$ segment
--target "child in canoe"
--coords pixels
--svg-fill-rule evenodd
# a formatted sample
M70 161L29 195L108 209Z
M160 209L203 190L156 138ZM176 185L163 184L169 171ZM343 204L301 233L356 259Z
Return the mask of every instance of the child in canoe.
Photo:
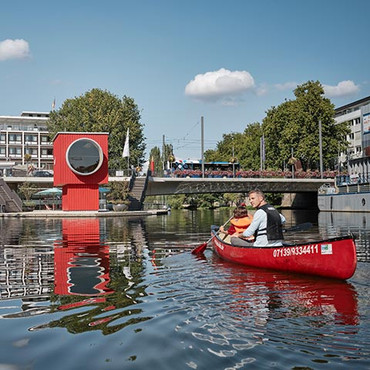
M230 235L232 235L236 232L241 233L248 228L248 227L251 223L253 219L253 217L249 215L247 210L244 205L241 205L236 207L233 213L233 217L230 221L231 225L230 226L226 231L222 225L220 228L220 232Z

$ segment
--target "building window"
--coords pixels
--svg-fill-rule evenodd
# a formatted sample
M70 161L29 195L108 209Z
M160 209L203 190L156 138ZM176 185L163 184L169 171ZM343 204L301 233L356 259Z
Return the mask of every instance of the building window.
M53 150L51 149L43 149L41 150L42 156L52 156L53 154Z
M20 144L21 140L21 135L19 134L9 134L9 142L19 142Z
M77 174L82 175L90 175L98 171L101 166L103 162L103 152L99 144L94 141L94 140L86 138L82 138L74 141L68 148L66 154L67 163L70 169Z
M9 147L9 155L21 155L21 148Z
M5 147L0 147L0 154L1 156L5 156L6 152L6 151Z
M35 135L25 135L25 141L27 142L36 143L37 141L37 136Z
M25 154L30 154L32 156L37 156L37 149L35 148L26 148L25 150Z

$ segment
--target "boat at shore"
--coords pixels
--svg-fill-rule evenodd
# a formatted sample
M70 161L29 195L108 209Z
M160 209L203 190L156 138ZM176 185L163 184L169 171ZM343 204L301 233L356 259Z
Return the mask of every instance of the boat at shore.
M318 207L320 211L341 212L370 212L370 182L363 182L341 181L337 178L335 186L327 184L322 185L318 190Z
M357 265L356 248L353 235L351 235L318 241L312 241L291 245L285 245L278 247L258 247L248 246L244 247L234 246L230 244L230 237L228 236L223 240L224 234L219 234L212 229L213 236L212 241L214 252L224 260L247 266L304 274L314 275L344 280L349 279L354 274Z

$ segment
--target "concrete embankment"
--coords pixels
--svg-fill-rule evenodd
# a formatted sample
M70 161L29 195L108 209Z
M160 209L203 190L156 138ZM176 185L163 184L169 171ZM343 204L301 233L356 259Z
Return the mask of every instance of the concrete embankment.
M29 212L20 212L0 213L0 217L6 218L10 217L25 218L70 218L103 217L134 217L138 216L142 217L147 216L153 216L167 214L169 210L165 209L161 210L130 211L116 212L118 211L73 211L51 210L37 210Z

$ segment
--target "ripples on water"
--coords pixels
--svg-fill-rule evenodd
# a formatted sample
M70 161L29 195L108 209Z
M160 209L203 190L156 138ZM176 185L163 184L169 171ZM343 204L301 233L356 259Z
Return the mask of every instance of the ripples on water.
M55 369L123 369L165 369L312 368L368 368L370 343L369 281L370 276L368 263L370 224L368 215L360 216L361 220L321 212L313 230L303 233L306 239L338 235L350 232L358 234L359 264L355 276L346 282L288 274L238 266L224 262L207 250L204 257L193 256L189 251L209 238L209 224L221 224L225 214L174 212L168 216L142 219L66 220L0 220L1 234L0 369L49 369L51 363ZM307 218L298 222L313 221ZM298 235L290 235L292 241Z

